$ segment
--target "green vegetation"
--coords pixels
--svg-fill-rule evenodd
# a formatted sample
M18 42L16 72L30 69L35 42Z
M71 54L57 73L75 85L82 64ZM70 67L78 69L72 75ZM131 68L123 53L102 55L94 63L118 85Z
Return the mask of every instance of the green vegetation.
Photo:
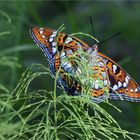
M1 98L0 107L1 107L0 126L1 133L0 134L0 138L4 140L5 139L15 140L16 139L29 139L33 140L38 139L46 139L50 140L57 139L102 139L108 139L127 138L132 139L129 135L134 134L127 131L121 129L118 123L114 120L112 116L103 109L100 105L95 103L91 101L87 98L76 96L69 96L64 93L57 95L56 84L54 84L54 90L50 91L42 90L33 90L35 91L30 90L30 86L33 80L38 77L46 75L46 77L51 76L53 79L54 77L48 69L41 65L34 65L26 69L17 85L14 90L9 93L3 86L3 90L5 93L1 94ZM57 78L55 76L54 83L56 83ZM106 102L105 102L108 106L112 105ZM117 111L115 106L114 110Z

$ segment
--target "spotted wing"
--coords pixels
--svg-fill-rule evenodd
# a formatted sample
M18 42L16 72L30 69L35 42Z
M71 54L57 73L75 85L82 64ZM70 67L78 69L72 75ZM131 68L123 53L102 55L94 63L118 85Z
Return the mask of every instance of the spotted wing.
M64 84L63 86L69 95L80 95L82 96L87 93L86 88L90 86L88 85L87 87L87 81L86 83L82 83L81 80L73 79L74 76L71 77L73 78L70 78L70 76L63 74L63 70L64 71L68 73L72 73L70 74L75 76L78 71L80 77L82 77L85 73L83 70L76 65L76 61L68 58L72 58L71 56L76 52L78 55L78 48L83 48L81 49L87 53L88 53L88 58L90 59L88 62L88 63L92 68L94 72L91 75L89 73L88 77L92 76L91 77L94 79L91 87L91 98L94 102L98 103L103 101L104 99L108 97L109 87L109 81L106 65L98 55L97 52L97 50L91 47L90 47L85 43L79 39L65 34L61 34L61 36L59 36L59 45L61 46L62 43L63 48L61 52L55 55L55 66L56 70L59 70L60 64L62 69L60 76L61 75L62 80L60 80L60 82L64 80L67 84L68 85L67 88ZM81 61L84 61L83 57L84 53L81 57L81 54L79 54L79 57ZM87 77L86 75L85 80ZM90 73L92 71L88 72ZM89 81L91 80L86 80Z
M103 101L105 99L109 97L109 93L110 85L109 76L107 70L107 68L103 60L99 57L98 56L96 63L97 64L93 66L93 68L94 72L92 76L94 80L93 82L92 95L91 93L92 97L91 98L94 102L99 103Z
M43 28L35 27L30 30L30 34L35 43L38 45L44 54L49 60L49 61L52 60L52 57L53 47L57 44L53 43L52 44L50 43L54 41L54 37L57 36L57 32L52 29L45 27L47 28Z
M111 99L124 100L136 102L140 102L140 88L138 84L130 77L130 75L125 72L119 65L109 58L101 53L98 53L106 64L106 65L108 69L108 73L111 86L110 89L110 96L109 98Z

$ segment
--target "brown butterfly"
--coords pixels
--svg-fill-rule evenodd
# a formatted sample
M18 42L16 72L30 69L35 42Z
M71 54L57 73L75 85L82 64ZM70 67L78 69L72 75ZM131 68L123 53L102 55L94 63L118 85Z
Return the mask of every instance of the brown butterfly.
M30 32L31 36L37 45L40 47L44 54L48 59L50 63L50 68L52 72L55 75L59 70L59 76L57 81L57 85L65 89L66 92L70 95L79 95L82 91L82 87L80 82L76 79L75 80L74 75L76 75L79 68L74 60L68 59L65 58L69 58L81 50L87 54L88 54L90 60L88 60L89 66L90 64L92 71L93 69L93 74L89 76L93 78L93 83L91 86L91 99L95 102L100 102L109 97L109 99L114 99L121 100L119 99L136 102L140 102L140 88L138 84L131 78L129 74L128 74L115 62L114 61L98 51L98 43L96 43L92 46L90 46L81 40L73 36L63 33L59 32L58 30L54 30L46 27L47 28L40 28L36 27L30 30ZM81 61L85 61L82 59L82 55L79 54L78 58L79 57ZM73 76L69 76L64 73L67 73L73 75ZM79 71L79 78L81 73ZM105 94L108 92L110 94ZM87 77L84 78L87 79Z

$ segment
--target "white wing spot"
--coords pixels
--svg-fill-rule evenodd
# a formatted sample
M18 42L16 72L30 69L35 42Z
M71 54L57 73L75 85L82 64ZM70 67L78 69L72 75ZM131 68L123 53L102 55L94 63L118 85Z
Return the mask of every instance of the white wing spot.
M82 46L79 42L78 43L77 41L77 46L83 47Z
M65 55L65 52L62 52L60 56L62 59Z
M66 51L67 55L69 55L73 54L73 51L71 49Z
M68 62L67 67L70 68L71 66L70 62L69 64Z
M104 80L104 85L105 87L108 83L108 81L106 80Z
M53 38L51 38L50 37L49 42L52 42L53 40Z
M129 80L127 76L125 77L125 81L128 85Z
M124 89L126 86L127 88L127 85L125 81L123 84Z
M57 33L55 30L52 34L56 35Z
M42 34L42 38L45 38L44 34L43 36Z
M52 53L55 54L57 50L55 47L52 47Z
M134 92L134 90L132 89L129 90L132 92Z
M54 38L56 35L57 34L52 34L50 37Z
M57 43L56 42L52 42L52 45L53 47L57 45Z
M67 44L73 40L71 37L67 37L65 41L65 44Z
M115 65L113 65L113 72L115 73L117 69L117 66Z
M115 84L113 87L113 90L117 90L118 88L117 84L116 86Z
M125 77L129 80L130 80L130 77L128 76Z
M43 30L40 30L39 33L42 34L43 34Z
M118 86L119 88L123 85L122 84L119 80L118 82Z
M99 88L98 84L95 83L94 86L94 87L97 91Z
M106 72L102 72L101 75L102 73L103 78L106 78Z
M104 63L100 61L98 64L100 65L98 66L104 66Z
M135 92L138 92L138 89L136 87Z

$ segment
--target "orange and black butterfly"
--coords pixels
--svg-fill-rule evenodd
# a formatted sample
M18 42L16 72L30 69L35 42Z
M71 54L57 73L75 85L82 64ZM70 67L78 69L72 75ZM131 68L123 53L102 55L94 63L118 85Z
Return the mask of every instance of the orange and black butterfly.
M76 62L70 59L68 59L64 61L65 58L70 58L73 54L75 54L81 49L91 57L93 63L92 64L92 68L94 72L93 77L93 79L100 79L96 82L93 82L92 87L91 94L91 98L93 101L98 103L102 101L106 98L120 100L120 99L130 101L136 102L140 102L140 88L138 84L132 79L130 75L123 70L120 66L111 59L106 56L98 51L98 43L96 43L92 46L90 46L81 40L73 36L63 33L59 32L58 30L54 30L46 27L47 28L40 28L36 27L32 29L31 28L30 33L32 38L39 47L40 47L44 54L46 56L50 63L50 68L54 76L57 71L60 71L59 77L57 81L57 85L65 89L66 92L70 95L79 95L82 89L80 84L74 77L70 78L68 78L70 77L63 74L66 73L70 73L71 75L75 75L77 71ZM103 86L97 82L101 81L103 85ZM106 90L110 94L108 95L106 94ZM80 57L82 62L82 56L78 56ZM91 61L90 59L89 64Z

